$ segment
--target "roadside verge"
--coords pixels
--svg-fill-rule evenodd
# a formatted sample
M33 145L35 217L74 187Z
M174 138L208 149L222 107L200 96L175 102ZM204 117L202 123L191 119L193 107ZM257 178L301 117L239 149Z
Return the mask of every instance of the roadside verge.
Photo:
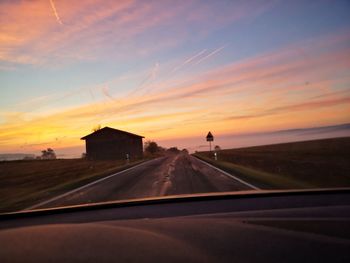
M120 172L153 159L153 157L139 160L134 160L127 164L124 160L91 161L82 159L69 159L22 161L0 162L0 212L8 212L21 210L60 195L77 188L113 174Z
M214 169L236 181L240 182L240 183L245 185L246 186L255 190L260 190L260 188L254 185L239 178L230 173L227 172L209 163L208 162L201 159L196 156L194 156L197 160Z
M280 175L269 173L246 167L232 163L223 161L216 161L207 157L203 156L199 154L193 154L193 156L213 166L222 170L231 175L260 189L297 189L310 188L311 186L302 182Z

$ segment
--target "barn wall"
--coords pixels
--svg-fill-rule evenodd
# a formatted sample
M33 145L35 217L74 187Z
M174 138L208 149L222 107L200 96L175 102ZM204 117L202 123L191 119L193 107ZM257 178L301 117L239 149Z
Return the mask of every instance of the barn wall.
M142 138L138 137L129 136L122 134L119 136L98 136L86 139L86 152L89 159L99 160L108 159L126 159L126 154L128 154L131 159L142 157L143 151L143 147Z

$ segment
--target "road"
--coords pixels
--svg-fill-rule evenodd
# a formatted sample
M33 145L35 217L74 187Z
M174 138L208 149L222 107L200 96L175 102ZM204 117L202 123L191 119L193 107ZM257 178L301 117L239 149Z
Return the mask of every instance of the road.
M190 155L181 153L176 155L171 155L152 160L126 171L117 174L99 182L88 186L76 191L73 191L57 199L43 203L31 208L42 208L108 201L170 195L216 192L228 191L251 190L252 188L238 181L233 179L200 161L196 158Z

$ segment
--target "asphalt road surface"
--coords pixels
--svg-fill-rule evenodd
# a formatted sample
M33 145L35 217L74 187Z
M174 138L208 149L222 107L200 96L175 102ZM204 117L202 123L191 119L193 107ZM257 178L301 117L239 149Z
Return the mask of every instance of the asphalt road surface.
M190 155L181 153L176 155L171 155L149 161L97 183L71 193L49 202L35 207L36 208L41 208L61 206L109 201L169 195L201 193L229 191L251 190L250 187L228 176L198 160Z

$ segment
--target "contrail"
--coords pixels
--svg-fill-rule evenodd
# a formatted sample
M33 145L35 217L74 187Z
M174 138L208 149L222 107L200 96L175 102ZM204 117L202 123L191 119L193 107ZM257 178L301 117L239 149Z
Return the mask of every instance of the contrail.
M95 101L95 97L91 89L92 88L88 88L89 93L92 99Z
M159 63L157 62L153 68L151 74L151 80L154 80L157 76L159 69Z
M101 90L104 95L108 98L114 101L113 95L112 97L109 92L109 87L107 83L105 86L101 87Z
M63 24L59 16L55 7L55 5L53 1L54 0L50 0L50 3L54 14L58 23L62 25L63 25Z
M203 54L208 50L206 49L203 50L191 57L186 60L180 65L174 68L170 73L174 73L175 72L187 64L191 62L195 59Z
M135 89L129 93L129 97L137 92L139 92L144 89L144 87L148 85L153 82L156 78L158 74L159 68L159 63L157 62L152 68L148 75L147 75L145 79L143 79L136 89Z
M156 77L158 73L159 69L159 63L157 62L153 67L151 70L151 71L147 77L140 83L140 86L142 86L147 82L150 80L154 80Z
M194 64L195 65L196 65L207 59L212 56L219 52L227 46L228 45L225 45L213 51L207 55L203 57Z

